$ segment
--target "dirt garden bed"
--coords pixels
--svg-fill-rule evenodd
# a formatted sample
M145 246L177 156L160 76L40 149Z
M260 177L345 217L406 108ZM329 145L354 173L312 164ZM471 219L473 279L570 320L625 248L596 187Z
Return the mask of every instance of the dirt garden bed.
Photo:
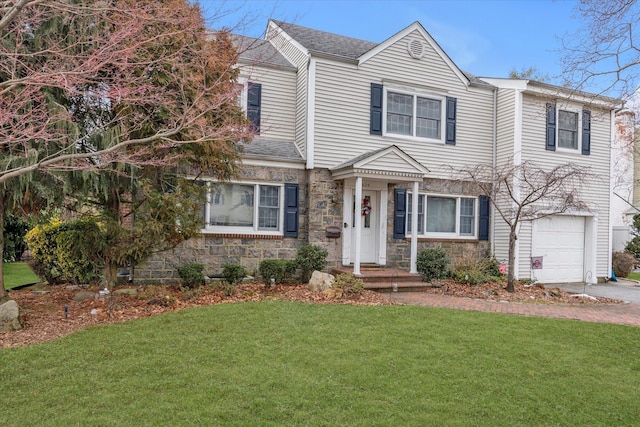
M239 286L231 297L212 286L205 286L195 289L186 289L170 286L119 286L106 295L100 296L98 286L81 288L63 285L51 286L44 285L11 291L9 296L17 302L21 310L22 330L0 334L0 347L13 347L50 341L91 325L122 322L190 307L249 301L276 300L318 303L372 305L394 305L388 294L365 290L360 294L338 295L334 292L321 293L309 291L304 285L278 285L269 289L258 283L247 283ZM454 296L514 302L546 304L613 304L621 301L600 298L596 301L572 297L567 293L554 288L547 289L542 286L525 287L519 284L514 293L506 292L502 283L495 283L471 286L444 280L439 288L428 288L423 291Z

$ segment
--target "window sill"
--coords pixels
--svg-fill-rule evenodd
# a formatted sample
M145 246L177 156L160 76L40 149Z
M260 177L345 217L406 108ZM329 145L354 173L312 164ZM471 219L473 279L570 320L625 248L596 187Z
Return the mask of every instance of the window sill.
M459 238L445 238L423 237L418 237L418 242L435 242L466 243L478 243L480 239L474 238L461 237ZM411 241L411 236L407 236L404 240Z
M202 231L201 235L205 237L222 238L247 239L256 239L275 240L279 240L283 239L283 235L266 234L250 233L246 234L242 233L236 233L214 232Z
M566 148L556 147L556 152L561 153L573 155L577 155L581 154L581 148L576 149L572 149Z
M408 135L397 134L389 133L383 133L383 138L387 139L391 139L401 141L406 141L422 143L427 143L437 145L446 145L444 139L436 139L416 137Z

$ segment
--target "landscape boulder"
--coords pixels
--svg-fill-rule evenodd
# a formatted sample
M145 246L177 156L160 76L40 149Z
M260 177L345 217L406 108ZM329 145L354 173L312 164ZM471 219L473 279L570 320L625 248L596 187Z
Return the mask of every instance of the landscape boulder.
M318 271L314 271L308 284L307 288L312 291L321 292L332 288L332 285L335 278L332 274L325 273Z
M19 309L18 305L15 300L10 300L0 305L0 333L10 332L16 330L23 328L19 320Z

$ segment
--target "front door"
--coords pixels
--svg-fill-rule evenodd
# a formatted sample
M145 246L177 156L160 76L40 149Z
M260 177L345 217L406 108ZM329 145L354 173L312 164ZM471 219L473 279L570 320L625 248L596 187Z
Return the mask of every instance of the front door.
M371 191L363 191L363 196L361 201L355 201L355 193L353 198L355 202L353 206L353 210L351 239L351 263L355 258L355 241L356 237L355 226L356 215L361 215L362 219L361 224L361 244L360 263L372 263L377 262L377 250L378 246L377 241L377 228L379 217L379 210L377 196L377 192Z

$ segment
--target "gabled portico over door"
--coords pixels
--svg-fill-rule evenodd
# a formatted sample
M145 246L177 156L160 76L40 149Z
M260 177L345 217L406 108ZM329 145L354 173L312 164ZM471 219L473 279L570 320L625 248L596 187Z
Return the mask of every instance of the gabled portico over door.
M387 219L389 184L400 182L413 182L415 189L429 171L417 161L397 147L393 145L379 150L366 153L331 169L334 179L344 181L343 208L342 265L353 265L353 273L359 276L361 263L373 263L386 266L387 229L388 217ZM411 242L411 271L415 273L415 262L417 254L417 242L414 238ZM416 212L413 218L417 218L417 202L414 207Z

